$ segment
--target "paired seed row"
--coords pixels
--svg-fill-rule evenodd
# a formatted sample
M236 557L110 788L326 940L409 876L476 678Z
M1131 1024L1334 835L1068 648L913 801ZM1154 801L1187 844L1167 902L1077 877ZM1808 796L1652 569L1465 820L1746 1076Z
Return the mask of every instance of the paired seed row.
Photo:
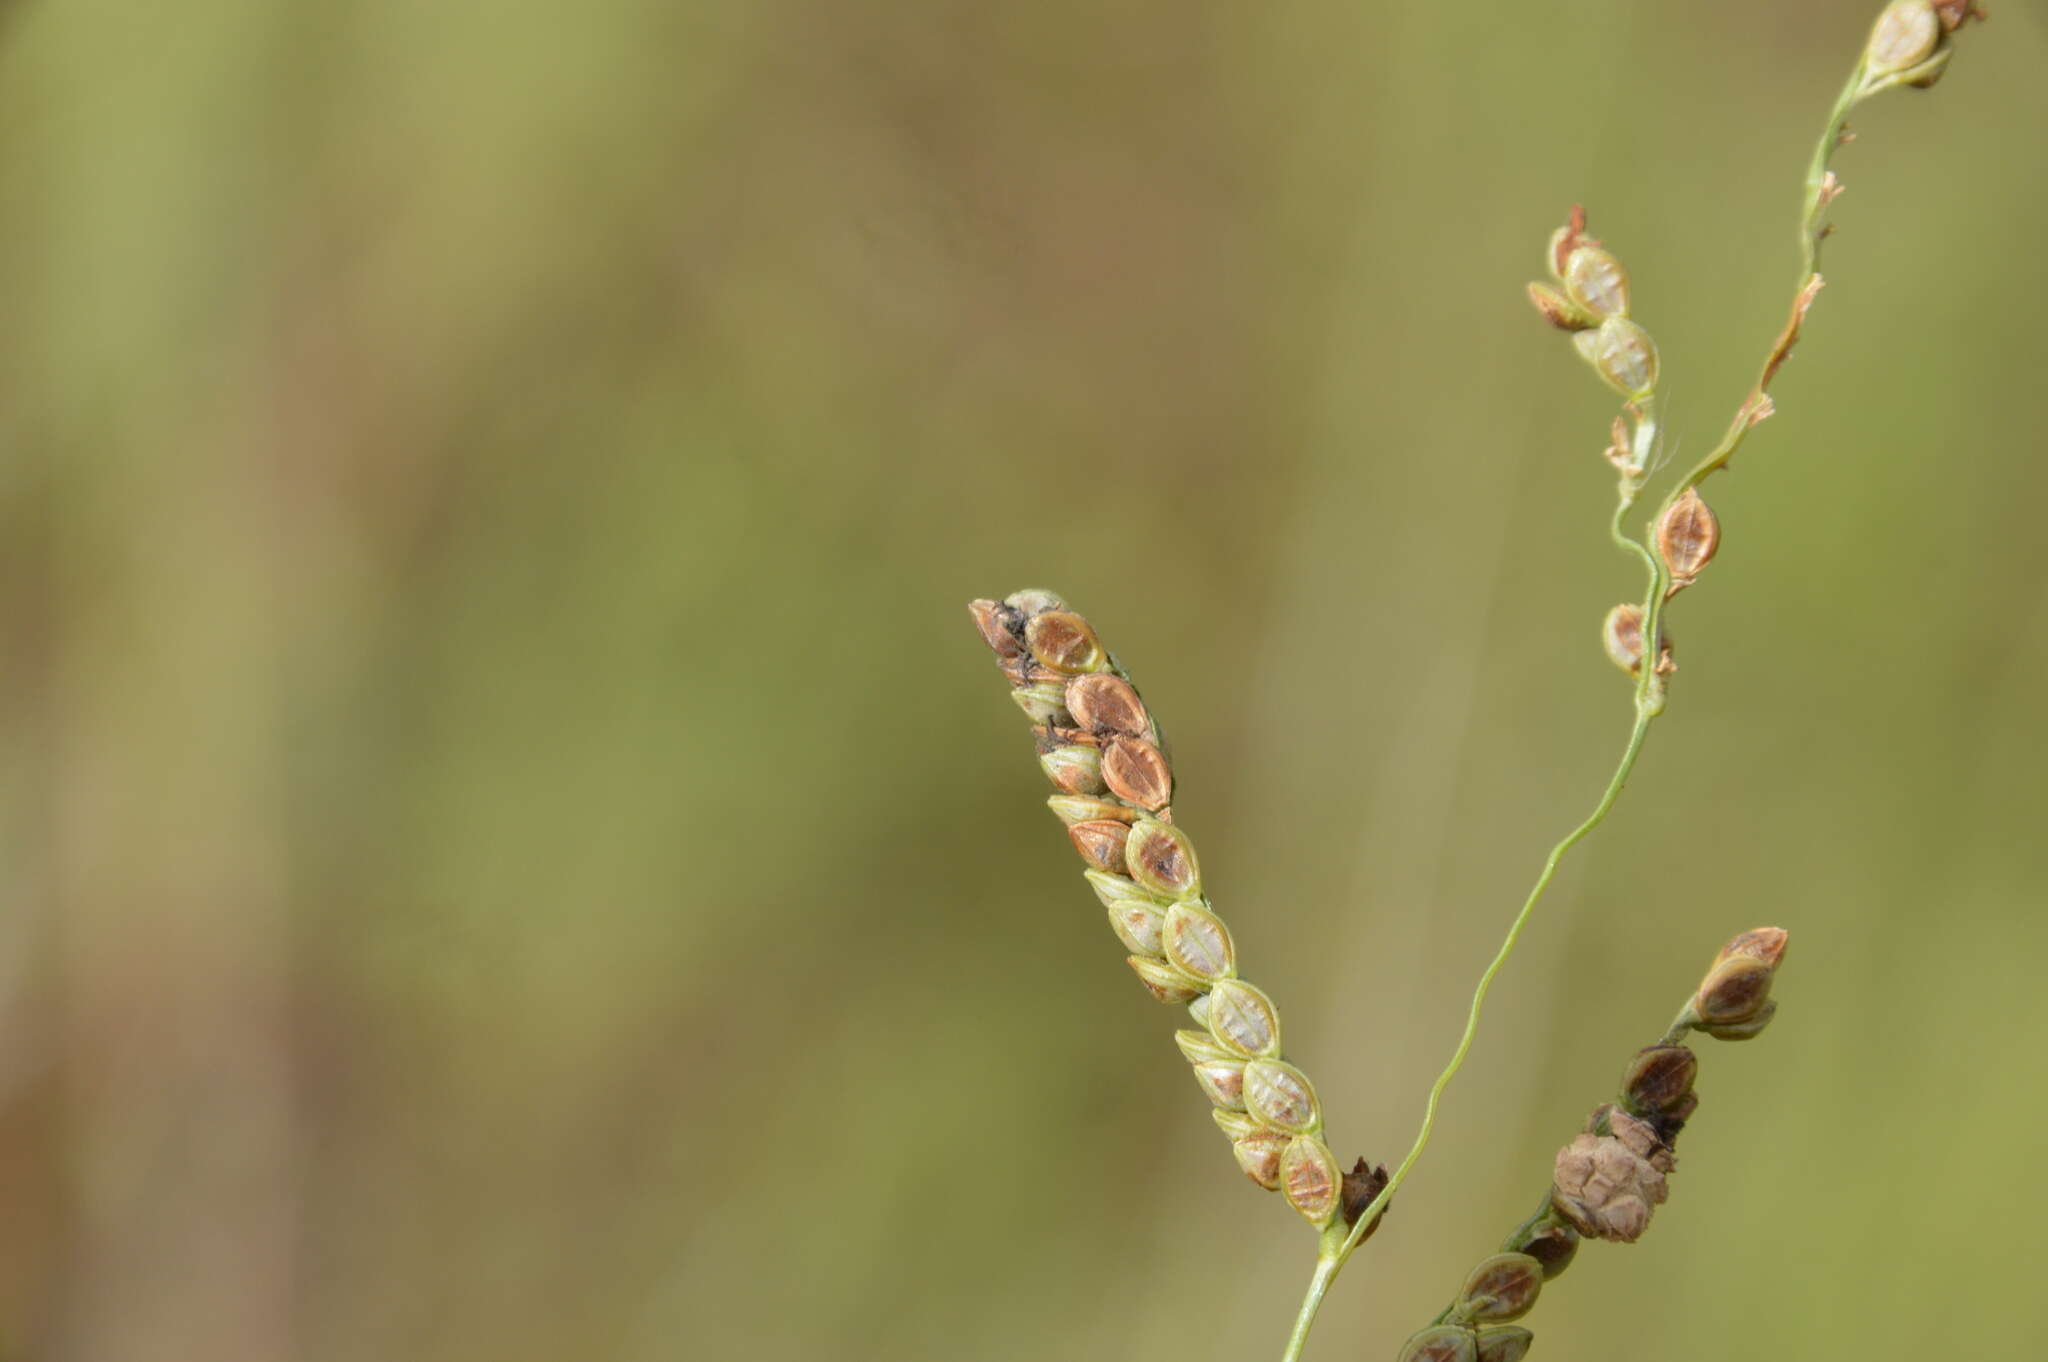
M1195 849L1172 819L1172 770L1158 726L1127 676L1086 621L1052 593L1034 590L970 604L972 616L1033 728L1042 769L1057 791L1047 803L1062 822L1139 981L1157 1000L1187 1007L1198 1029L1181 1029L1175 1038L1244 1172L1261 1187L1279 1191L1313 1226L1327 1225L1346 1200L1346 1178L1323 1139L1321 1107L1309 1078L1282 1057L1280 1018L1269 996L1237 976L1236 950L1230 931L1203 895ZM1353 1178L1370 1183L1362 1164Z

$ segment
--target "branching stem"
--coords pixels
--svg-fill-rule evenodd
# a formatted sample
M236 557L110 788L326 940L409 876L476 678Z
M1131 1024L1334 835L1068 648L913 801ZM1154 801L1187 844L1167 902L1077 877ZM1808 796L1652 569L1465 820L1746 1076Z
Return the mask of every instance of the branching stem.
M1430 1140L1443 1093L1460 1070L1474 1042L1484 1003L1495 979L1510 958L1526 926L1568 852L1602 823L1615 805L1643 749L1651 723L1662 710L1663 679L1654 672L1654 650L1649 650L1636 687L1636 715L1626 746L1602 796L1589 815L1552 848L1528 896L1474 990L1463 1033L1451 1057L1430 1088L1417 1137L1384 1188L1347 1230L1341 1222L1333 1223L1320 1243L1317 1264L1281 1362L1298 1361L1323 1299L1339 1271L1415 1165ZM1650 569L1648 605L1660 605L1666 581L1662 565L1640 542L1626 538L1617 526L1633 498L1625 498L1617 517L1616 537L1644 558ZM1656 637L1646 629L1645 639Z
M1348 1228L1340 1218L1323 1232L1315 1268L1281 1361L1298 1362L1330 1285L1403 1183L1430 1141L1442 1096L1470 1053L1489 989L1509 958L1565 856L1604 821L1618 800L1642 752L1652 723L1664 711L1666 679L1657 669L1662 639L1661 619L1671 583L1667 568L1650 547L1658 520L1687 491L1727 464L1750 430L1772 413L1767 388L1797 341L1807 311L1820 287L1819 256L1827 233L1826 210L1837 189L1830 172L1833 155L1845 139L1847 114L1872 91L1861 60L1835 103L1809 166L1801 222L1801 270L1790 318L1772 346L1760 376L1720 443L1673 487L1641 539L1624 529L1659 436L1654 407L1647 399L1640 404L1631 450L1633 469L1625 471L1610 534L1617 545L1644 564L1648 580L1641 620L1642 657L1634 695L1634 719L1625 747L1605 789L1591 813L1551 849L1529 893L1474 990L1464 1030L1451 1057L1430 1088L1416 1138L1383 1189Z

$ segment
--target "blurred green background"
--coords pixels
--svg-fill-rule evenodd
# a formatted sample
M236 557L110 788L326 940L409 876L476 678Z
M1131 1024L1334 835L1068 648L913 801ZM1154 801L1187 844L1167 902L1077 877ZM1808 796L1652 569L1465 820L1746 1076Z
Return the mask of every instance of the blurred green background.
M14 4L0 27L0 748L0 1356L25 1359L1182 1359L1276 1356L1310 1261L1310 1234L1240 1177L1047 814L1025 731L961 608L968 597L1052 585L1093 616L1165 720L1212 892L1325 1096L1339 1153L1400 1154L1479 971L1548 844L1591 803L1624 738L1629 701L1595 634L1638 577L1605 541L1607 397L1521 297L1572 201L1634 270L1638 314L1661 340L1680 459L1703 452L1740 396L1790 294L1799 174L1875 3L1529 4L599 0L568 4ZM1672 616L1683 674L1627 801L1567 871L1504 982L1430 1154L1331 1300L1312 1358L1388 1358L1540 1193L1551 1157L1736 929L1792 928L1780 1020L1757 1045L1710 1047L1673 1199L1641 1246L1590 1245L1532 1318L1539 1358L2030 1356L2048 1319L2037 1283L2045 919L2042 465L2048 23L2033 0L2006 0L1933 93L1888 96L1858 118L1824 296L1770 423L1715 491L1723 556Z

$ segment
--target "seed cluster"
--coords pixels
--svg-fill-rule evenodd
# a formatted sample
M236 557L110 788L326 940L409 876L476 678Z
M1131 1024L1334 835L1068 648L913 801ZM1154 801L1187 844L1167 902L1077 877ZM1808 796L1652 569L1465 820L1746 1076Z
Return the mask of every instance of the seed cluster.
M1269 996L1237 975L1236 948L1230 931L1204 896L1194 846L1173 820L1171 764L1158 726L1123 670L1085 619L1050 592L1034 590L969 605L974 620L1032 726L1042 768L1057 791L1047 804L1059 816L1142 986L1161 1002L1186 1006L1198 1029L1182 1029L1174 1036L1245 1174L1264 1189L1277 1190L1313 1225L1324 1226L1341 1210L1354 1217L1380 1185L1362 1163L1347 1177L1323 1139L1321 1106L1309 1077L1282 1057L1280 1016Z
M1762 1031L1776 1011L1769 991L1789 938L1782 929L1766 927L1742 933L1724 945L1665 1038L1633 1055L1623 1073L1616 1101L1596 1107L1580 1134L1558 1152L1543 1208L1509 1235L1501 1250L1472 1270L1454 1302L1428 1327L1407 1339L1397 1362L1518 1362L1534 1340L1529 1330L1509 1323L1532 1310L1543 1285L1571 1265L1582 1238L1634 1243L1646 1230L1656 1207L1666 1201L1678 1135L1699 1106L1694 1084L1700 1066L1696 1052L1675 1039L1694 1030L1721 1039L1746 1039Z

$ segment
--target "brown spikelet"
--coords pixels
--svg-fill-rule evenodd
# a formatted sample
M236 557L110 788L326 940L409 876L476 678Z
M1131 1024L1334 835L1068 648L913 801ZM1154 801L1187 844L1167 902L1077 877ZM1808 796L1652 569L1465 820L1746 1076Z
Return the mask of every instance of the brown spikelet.
M1657 543L1659 552L1672 578L1669 589L1672 594L1694 582L1699 572L1711 562L1717 551L1720 531L1717 516L1693 488L1689 489L1667 509L1657 525Z
M1100 734L1120 734L1137 738L1147 737L1150 727L1149 716L1134 687L1125 679L1109 673L1092 673L1074 677L1066 683L1065 702L1078 725Z
M1110 790L1120 799L1148 812L1155 812L1166 806L1171 797L1172 777L1166 758L1155 746L1140 739L1117 736L1108 739L1103 749L1101 765L1102 775Z

